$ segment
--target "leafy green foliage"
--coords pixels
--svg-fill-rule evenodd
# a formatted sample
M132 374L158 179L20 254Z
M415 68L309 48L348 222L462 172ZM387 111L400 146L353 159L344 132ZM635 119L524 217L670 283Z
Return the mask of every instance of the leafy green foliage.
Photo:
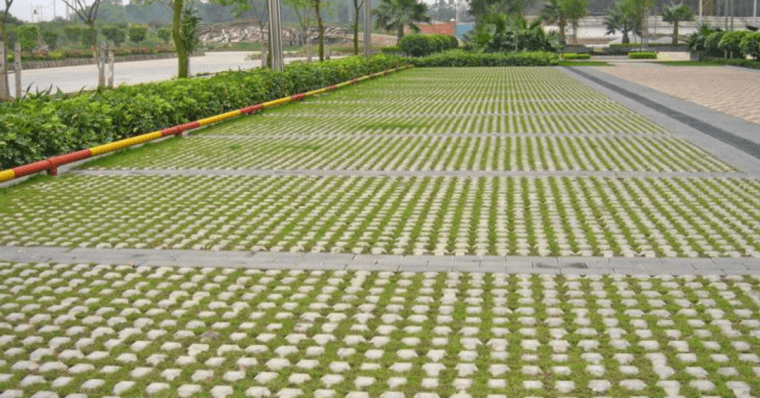
M657 54L653 52L632 52L628 55L630 59L655 59L657 58Z
M575 60L590 59L592 55L588 54L570 53L564 53L563 55L562 53L562 58L568 60Z
M37 41L39 33L37 26L32 24L29 24L18 27L16 33L18 42L19 42L23 51L29 52L33 50L37 47Z
M157 34L160 39L165 43L168 43L171 39L171 31L166 28L162 28L158 30Z
M200 23L200 19L194 10L186 7L182 12L181 40L188 55L192 54L197 48L199 43L198 34L198 24Z
M724 51L732 58L739 58L743 57L742 49L740 45L742 40L748 35L752 33L748 31L731 31L733 32L728 32L723 35L718 43L718 48Z
M64 32L67 42L71 44L77 44L80 42L82 35L82 31L85 30L81 25L68 25L64 27Z
M527 20L520 16L511 16L507 14L494 14L482 18L480 23L467 36L467 48L471 50L491 53L496 52L523 51L553 51L552 36L547 36L541 27L541 19L537 19L528 25Z
M723 51L719 48L719 44L723 36L726 32L721 31L717 31L710 34L706 39L704 43L705 50L710 52Z
M124 43L126 39L126 35L125 31L115 26L111 26L109 27L104 27L101 31L102 35L106 37L108 41L112 42L118 46Z
M50 50L54 50L57 48L58 36L59 38L58 33L57 33L53 31L43 31L42 35L43 37L43 42L47 45Z
M129 27L129 40L134 43L138 43L144 41L147 36L147 26L139 25L133 25Z
M483 53L467 52L460 50L450 50L448 51L434 54L424 57L414 58L410 61L416 66L425 67L467 67L490 66L547 66L558 65L559 59L557 54L549 52L522 52L500 53Z
M411 34L403 37L400 42L398 48L401 52L414 57L418 57L428 55L433 53L458 48L458 42L456 38L452 36L439 34L426 35L420 34Z
M760 61L760 32L754 32L744 36L740 43L741 52L746 55L752 56L756 61Z
M101 90L69 97L63 96L37 95L13 102L0 103L0 169L5 169L60 154L141 134L244 107L253 104L319 88L402 65L403 59L397 56L377 55L368 61L361 57L353 57L316 64L297 63L288 65L282 73L256 69L248 71L226 72L207 79L189 79L121 87L111 90Z
M678 42L679 23L682 21L692 21L694 18L693 12L689 6L682 3L676 4L672 3L668 6L663 7L660 14L665 22L673 23L674 29L672 44L677 44Z
M420 30L414 22L426 22L430 20L426 14L427 6L424 2L419 2L416 0L380 0L379 6L371 11L376 18L376 27L387 30L395 30L397 33L397 43L399 44L404 35L404 26L408 26L416 32Z

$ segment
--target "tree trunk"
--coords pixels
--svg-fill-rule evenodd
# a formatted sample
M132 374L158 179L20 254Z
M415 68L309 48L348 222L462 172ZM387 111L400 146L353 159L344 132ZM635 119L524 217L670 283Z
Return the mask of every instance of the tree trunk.
M679 44L678 43L678 35L679 25L678 21L675 21L674 24L674 31L672 44L675 45Z
M98 87L102 87L105 82L104 75L104 71L101 58L100 50L97 44L97 32L94 26L94 20L92 24L88 24L90 31L90 43L92 47L92 52L95 65L96 63L98 74Z
M5 24L0 20L0 33L2 40L2 49L3 47L2 55L3 59L0 62L0 82L0 101L8 100L10 99L9 90L8 69L7 56L9 49L7 44L8 42L8 36L6 30Z
M353 0L354 8L354 16L353 33L353 37L354 55L358 55L359 53L358 37L359 17L359 5L358 0Z
M173 0L172 7L173 5L173 17L171 30L174 43L178 58L178 78L188 78L188 55L182 39L181 30L181 20L183 5L183 0Z
M630 43L630 39L627 31L624 31L623 34L622 43L624 44L628 44Z
M566 19L563 17L561 18L560 18L558 22L559 32L559 44L565 47L566 43L566 27L567 23Z
M321 0L314 0L315 10L317 20L318 30L318 48L319 60L320 62L324 61L325 56L324 52L325 36L325 29L321 13L320 6Z

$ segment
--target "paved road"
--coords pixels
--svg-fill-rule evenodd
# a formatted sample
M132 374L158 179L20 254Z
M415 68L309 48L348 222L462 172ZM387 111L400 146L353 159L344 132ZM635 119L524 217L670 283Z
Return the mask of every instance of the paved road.
M31 84L30 92L45 90L50 87L58 87L64 92L75 92L83 89L94 89L97 85L97 70L95 65L79 66L30 70L22 72L22 89L26 90ZM167 59L116 63L115 68L115 85L126 84L134 84L157 81L168 80L176 76L177 72L177 58ZM255 68L260 66L260 60L245 60L250 52L210 52L203 56L191 58L190 67L192 74L221 72L220 71ZM15 78L10 76L11 93L15 93ZM306 58L287 58L287 63Z

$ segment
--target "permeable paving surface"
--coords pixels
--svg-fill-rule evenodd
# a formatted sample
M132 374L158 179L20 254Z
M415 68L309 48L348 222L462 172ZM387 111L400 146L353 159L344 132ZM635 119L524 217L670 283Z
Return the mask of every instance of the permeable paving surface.
M95 161L72 175L34 181L0 191L0 245L30 247L1 250L15 261L0 260L0 398L91 397L467 398L558 397L744 397L760 395L760 278L755 275L696 276L701 267L727 266L720 273L750 273L760 250L760 179L728 158L718 158L683 135L654 123L556 69L508 68L414 69L314 99L204 129L190 137L149 145ZM511 268L513 255L569 256L561 260L588 262L589 269L562 269L592 274L591 256L668 257L671 264L655 270L658 259L643 259L649 274L678 268L679 275L537 275L528 272L558 271L548 258L522 257L528 266ZM437 254L433 257L338 255L353 270L334 270L323 255L271 253L262 250L305 252ZM474 258L492 272L396 272L402 270L430 270L431 259L455 259L440 270L474 269L452 254L500 255ZM78 247L191 249L183 250L91 250ZM638 270L635 259L614 259L623 270ZM212 253L206 250L257 250L250 259L237 252ZM675 257L745 257L713 261ZM67 260L25 262L24 258L71 258ZM77 260L104 256L104 265ZM182 268L177 263L222 267Z
M696 145L615 102L559 70L547 68L413 69L334 93L204 129L190 137L149 145L90 163L76 175L5 189L0 197L3 222L1 245L121 248L154 248L355 253L685 257L758 256L760 251L760 180Z

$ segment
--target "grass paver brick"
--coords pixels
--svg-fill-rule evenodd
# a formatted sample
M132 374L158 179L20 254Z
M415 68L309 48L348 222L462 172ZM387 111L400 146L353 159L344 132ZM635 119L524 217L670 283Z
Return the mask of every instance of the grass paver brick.
M45 183L23 185L0 197L4 229L0 233L0 244L25 246L114 247L357 253L455 254L686 257L759 256L760 209L752 205L760 193L759 180L711 179L709 185L699 178L572 178L568 177L416 178L369 177L121 176L69 176ZM56 202L53 208L47 194L55 192Z
M0 390L5 397L61 396L173 397L177 396L282 397L312 396L359 397L392 397L583 396L587 397L752 396L760 395L760 323L754 316L760 309L760 276L585 275L560 274L500 274L456 272L391 272L159 267L135 267L128 265L0 262Z

